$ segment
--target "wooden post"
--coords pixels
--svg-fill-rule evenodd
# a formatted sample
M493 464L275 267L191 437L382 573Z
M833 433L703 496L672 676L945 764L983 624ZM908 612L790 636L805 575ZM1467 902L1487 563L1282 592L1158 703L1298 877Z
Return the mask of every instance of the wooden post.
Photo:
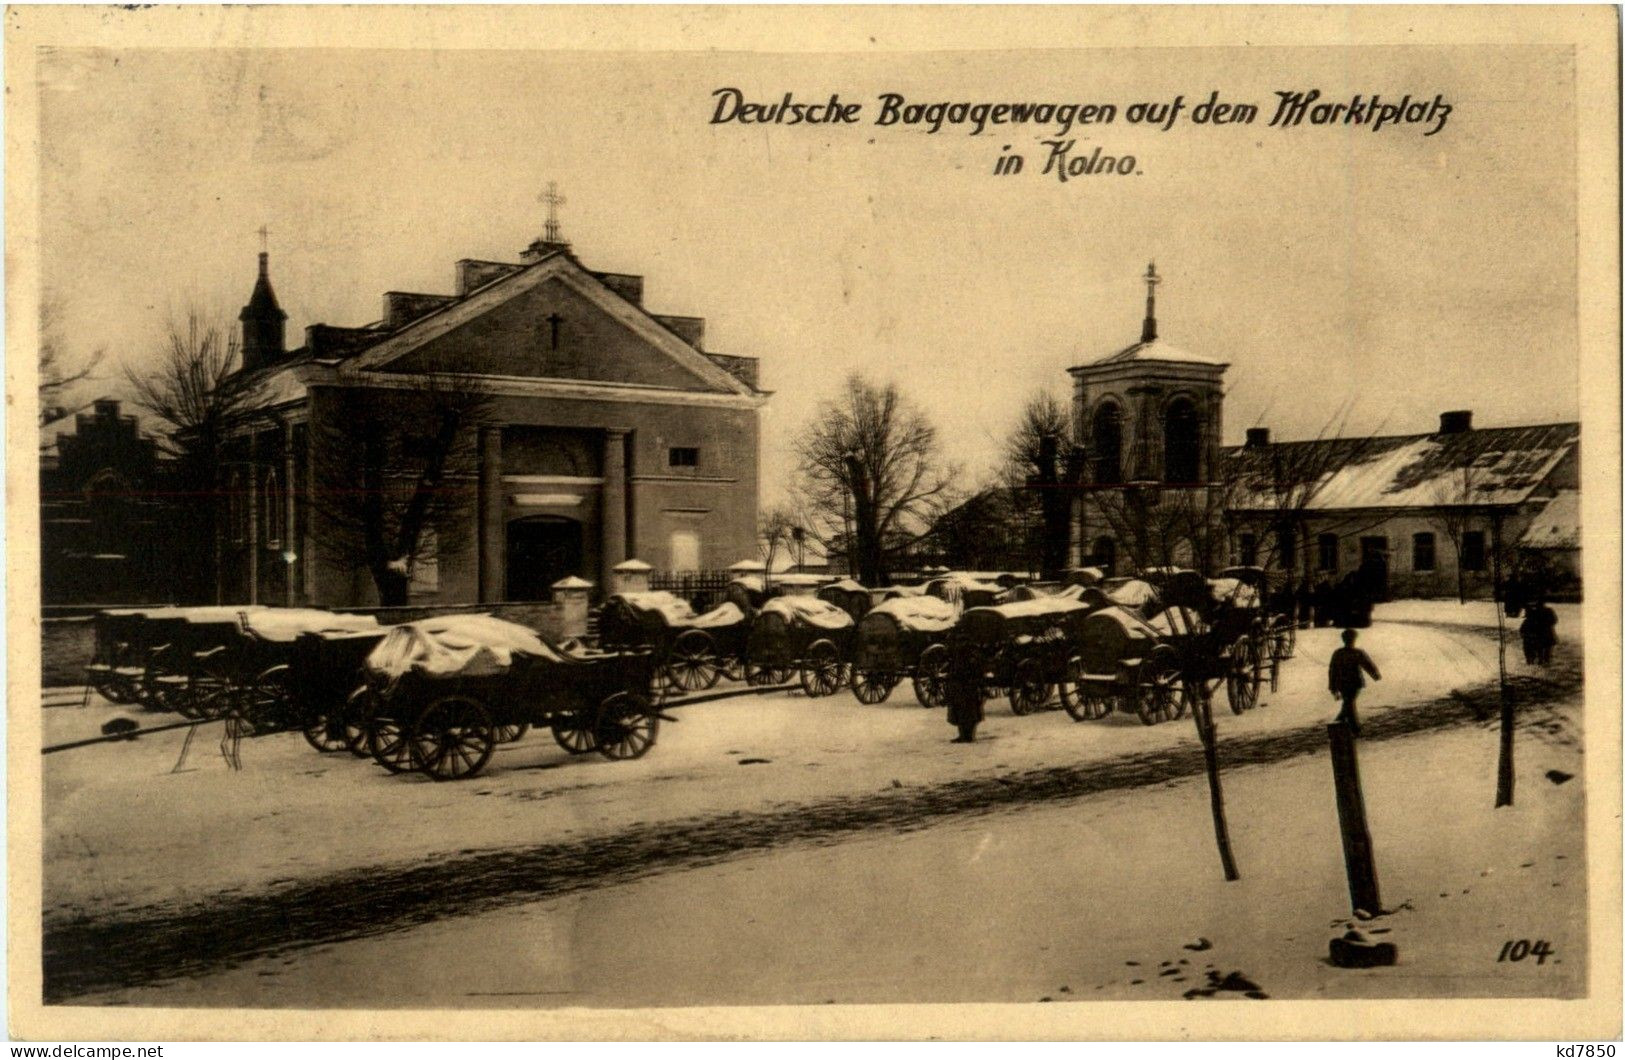
M1492 595L1497 621L1498 665L1500 720L1500 735L1495 808L1513 805L1515 780L1514 757L1514 735L1515 713L1507 682L1505 630L1504 626L1505 604L1501 562L1500 519L1497 513L1491 512L1494 585Z
M1212 720L1211 701L1204 688L1200 687L1190 690L1195 700L1192 710L1203 747L1216 840L1226 881L1239 881L1239 873L1232 850L1225 812L1216 751L1216 736Z
M1382 912L1381 902L1371 840L1366 818L1353 733L1345 722L1333 722L1328 729L1340 827L1351 901L1354 910L1376 914Z

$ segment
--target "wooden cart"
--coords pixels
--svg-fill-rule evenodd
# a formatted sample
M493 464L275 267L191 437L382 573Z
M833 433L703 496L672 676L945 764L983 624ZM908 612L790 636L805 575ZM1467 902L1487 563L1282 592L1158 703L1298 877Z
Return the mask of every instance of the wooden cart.
M953 605L932 596L897 597L877 604L857 623L850 682L856 699L868 705L886 701L894 687L906 677L910 679L918 702L925 707L943 707L949 654L946 642L960 614Z
M753 621L748 638L746 660L756 671L778 675L797 671L803 689L809 697L832 696L846 681L855 625L850 615L839 607L814 597L786 596L768 600Z

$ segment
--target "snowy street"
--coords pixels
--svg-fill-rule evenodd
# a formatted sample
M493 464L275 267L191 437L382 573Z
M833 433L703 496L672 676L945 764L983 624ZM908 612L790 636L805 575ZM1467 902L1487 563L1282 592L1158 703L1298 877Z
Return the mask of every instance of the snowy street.
M1495 738L1492 725L1494 633L1438 602L1360 634L1385 676L1362 701L1367 799L1391 929L1402 941L1402 968L1346 973L1323 964L1331 923L1348 910L1323 729L1337 709L1324 687L1336 630L1308 630L1261 708L1237 718L1215 700L1226 795L1242 881L1226 885L1219 870L1194 727L1186 720L1149 728L1126 716L1078 725L1058 710L1020 719L995 700L976 744L956 745L941 713L919 708L906 684L878 707L780 690L681 706L649 756L628 764L566 757L543 732L500 750L487 774L459 785L386 774L369 761L316 753L295 733L245 743L237 772L217 754L218 726L201 728L178 771L185 728L46 756L46 991L55 997L146 1004L380 1005L387 1004L538 1005L1175 997L1204 983L1205 966L1244 971L1271 997L1575 993L1583 986L1584 866L1577 646L1565 642L1553 669L1530 676L1514 649L1507 656L1526 709L1520 717L1518 806L1492 814ZM120 708L53 706L69 697L52 692L45 711L48 746L90 737ZM1562 962L1499 963L1485 930L1551 942ZM1212 951L1183 950L1197 936L1212 939ZM1489 912L1537 909L1512 921ZM145 727L172 718L134 715Z

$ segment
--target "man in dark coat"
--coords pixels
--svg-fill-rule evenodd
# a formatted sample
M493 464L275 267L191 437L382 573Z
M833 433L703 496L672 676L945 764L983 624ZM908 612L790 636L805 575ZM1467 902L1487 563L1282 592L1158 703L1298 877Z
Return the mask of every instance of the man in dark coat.
M947 720L957 728L959 735L951 742L966 743L974 742L976 729L984 717L980 667L971 660L972 652L960 651L952 655L944 692Z
M1557 639L1555 631L1558 621L1555 611L1542 600L1537 600L1525 609L1525 615L1520 627L1526 662L1530 664L1549 665L1553 647Z
M1373 680L1381 680L1380 673L1368 655L1354 646L1357 635L1355 629L1345 629L1342 634L1343 647L1334 652L1330 660L1328 674L1329 688L1333 696L1341 701L1342 707L1336 720L1346 723L1354 736L1361 735L1355 706L1357 699L1364 686L1364 674L1369 674Z

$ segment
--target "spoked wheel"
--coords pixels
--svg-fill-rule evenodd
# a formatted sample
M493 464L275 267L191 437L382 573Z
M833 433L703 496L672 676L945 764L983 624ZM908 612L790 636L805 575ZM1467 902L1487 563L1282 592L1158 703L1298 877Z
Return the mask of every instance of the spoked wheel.
M1295 654L1296 634L1296 622L1288 621L1277 627L1273 633L1271 647L1274 659L1284 661L1292 658Z
M1135 707L1138 718L1148 726L1175 719L1185 713L1184 695L1185 691L1176 661L1169 651L1154 651L1141 667L1136 683Z
M515 742L522 738L529 730L529 723L518 723L514 724L498 725L494 727L495 742L500 744Z
M1262 661L1257 641L1250 637L1242 637L1232 644L1225 676L1226 694L1233 713L1239 715L1257 705L1262 678Z
M671 684L677 689L689 692L703 691L715 686L721 675L721 666L717 658L713 638L703 630L689 629L679 635L673 645L665 667Z
M817 698L831 695L840 688L843 678L843 667L838 648L828 639L820 639L810 644L800 669L800 683L808 698Z
M949 666L949 653L945 644L932 644L922 652L917 662L912 682L915 695L921 706L928 708L938 708L945 705L946 685Z
M367 744L367 719L372 710L373 693L370 687L364 684L354 690L347 699L343 709L343 725L346 749L353 755L360 758L369 757L370 753Z
M658 735L659 717L646 699L634 693L618 693L604 702L599 708L596 732L598 753L611 760L629 760L639 758L653 746Z
M189 682L188 696L192 710L199 719L211 720L224 716L229 712L234 694L234 685L230 675L222 664L210 662L203 664L194 671Z
M597 736L592 715L587 711L573 711L554 716L549 726L553 737L560 747L573 756L589 753L597 749Z
M496 743L496 730L487 707L477 699L454 694L435 700L421 712L412 728L410 741L421 768L437 781L460 780L476 775L489 761Z
M289 668L285 665L270 668L259 675L250 684L240 687L230 698L231 717L238 722L243 735L261 735L282 730L287 727L290 697L288 684Z
M853 668L851 675L851 686L854 694L858 701L867 705L879 704L887 699L900 680L897 674L881 670L864 670Z
M141 680L142 698L148 709L160 711L177 711L180 705L178 701L181 697L176 694L177 688L174 682L165 680L171 673L170 662L171 652L167 650L150 657Z
M350 749L344 718L345 708L341 707L339 711L322 711L307 719L301 730L304 737L309 744L318 751L324 753L336 753Z
M1110 690L1087 680L1082 660L1074 656L1067 663L1067 680L1061 684L1060 689L1062 706L1074 721L1097 720L1103 718L1112 712L1113 700Z
M391 773L401 773L415 770L420 767L407 727L397 715L398 708L375 697L370 697L370 707L363 721L367 751L376 762Z
M1053 686L1046 680L1041 661L1036 658L1026 658L1016 665L1008 695L1013 713L1019 716L1025 716L1041 710L1052 694Z

